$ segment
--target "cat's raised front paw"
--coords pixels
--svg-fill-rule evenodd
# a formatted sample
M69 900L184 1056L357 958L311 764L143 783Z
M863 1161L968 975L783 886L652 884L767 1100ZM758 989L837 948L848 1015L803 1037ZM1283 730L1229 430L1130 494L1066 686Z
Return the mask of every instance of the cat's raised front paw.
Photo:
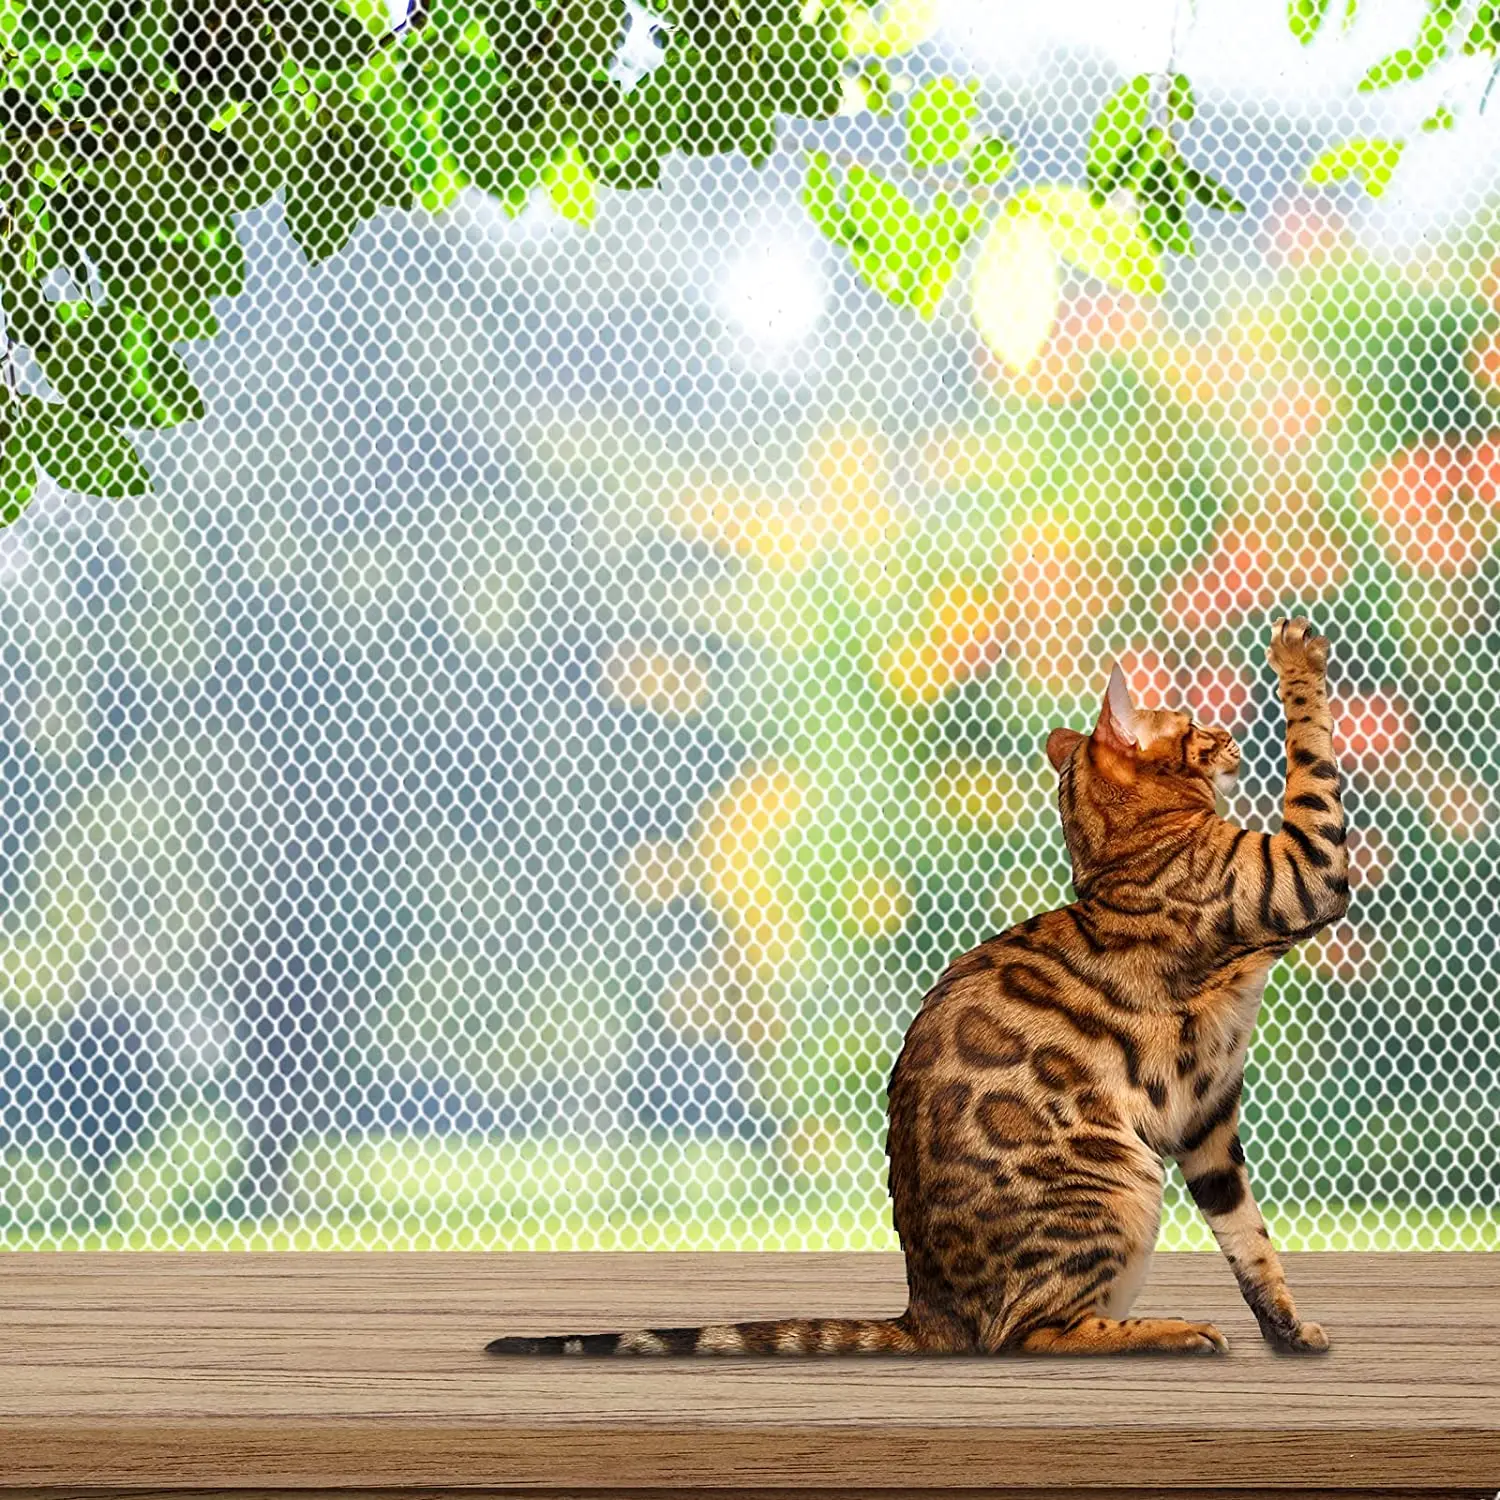
M1289 621L1284 618L1278 620L1273 627L1268 653L1268 660L1280 678L1306 671L1319 678L1326 676L1328 656L1328 640L1314 634L1307 618L1298 617Z

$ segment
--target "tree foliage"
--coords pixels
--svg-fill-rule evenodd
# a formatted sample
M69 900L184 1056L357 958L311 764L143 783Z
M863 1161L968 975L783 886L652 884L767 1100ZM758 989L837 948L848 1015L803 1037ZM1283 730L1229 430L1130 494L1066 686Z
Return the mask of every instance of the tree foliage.
M1229 188L1186 157L1182 136L1197 107L1186 76L1143 75L1126 81L1103 102L1088 142L1087 187L1056 183L1003 192L1019 158L1013 143L983 129L979 81L942 76L907 89L902 61L935 29L934 0L669 0L660 6L667 38L663 62L632 88L611 72L628 21L625 0L425 0L392 32L381 0L6 0L0 8L0 301L6 333L0 400L0 526L24 512L40 469L68 488L114 497L150 489L125 431L170 428L201 417L204 404L176 345L216 334L215 300L244 290L244 258L234 220L281 194L286 225L311 262L327 261L380 209L421 204L435 212L472 184L516 214L540 191L570 220L592 222L600 190L653 187L668 156L741 153L758 166L771 157L782 117L817 120L866 109L889 116L903 98L904 169L811 152L803 199L813 221L879 294L930 318L950 286L966 243L983 234L971 289L975 320L1003 358L1023 369L1048 332L1060 260L1136 293L1160 290L1162 255L1194 252L1187 204L1235 213L1243 208ZM1500 0L1484 0L1461 38L1457 0L1430 0L1417 39L1369 71L1360 88L1383 88L1429 71L1452 51L1496 53ZM1363 140L1323 155L1309 169L1314 183L1353 176L1377 194L1399 162L1401 142ZM1350 4L1289 0L1290 29L1306 43Z

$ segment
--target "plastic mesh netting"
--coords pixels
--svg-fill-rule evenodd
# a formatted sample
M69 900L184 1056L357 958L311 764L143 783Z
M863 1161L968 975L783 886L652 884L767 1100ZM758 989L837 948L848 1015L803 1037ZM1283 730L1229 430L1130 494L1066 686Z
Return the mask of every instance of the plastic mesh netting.
M1044 737L1091 723L1115 658L1143 703L1183 704L1240 738L1246 765L1229 817L1274 829L1284 777L1281 712L1263 651L1272 619L1299 611L1327 635L1355 863L1350 917L1276 967L1251 1056L1243 1120L1252 1183L1283 1248L1497 1247L1500 1034L1493 911L1500 853L1491 729L1500 679L1500 241L1495 216L1500 107L1481 113L1489 55L1373 94L1355 87L1374 60L1415 36L1422 10L1393 6L1299 48L1281 7L953 4L866 14L888 31L842 65L833 119L773 118L770 155L665 153L659 185L615 190L577 165L448 194L431 162L412 208L366 192L346 247L329 250L295 183L230 220L245 287L205 281L213 325L157 328L202 399L202 420L147 423L116 404L154 491L89 499L88 470L54 462L0 541L0 1239L12 1247L894 1248L883 1159L885 1079L919 999L951 956L1014 921L1072 899ZM1244 213L1187 207L1196 254L1150 249L1130 201L1108 199L1124 239L1107 255L1063 211L1085 211L1089 142L1102 104L1131 77L1187 75L1196 104L1175 126L1186 158L1233 189ZM101 270L130 216L103 214L36 286L99 321L132 304ZM671 25L633 10L610 76L636 96L674 64ZM11 300L13 398L92 400L77 364L30 355ZM940 246L926 261L830 223L861 194ZM1173 1170L1163 1243L1213 1246ZM252 26L234 65L268 68Z

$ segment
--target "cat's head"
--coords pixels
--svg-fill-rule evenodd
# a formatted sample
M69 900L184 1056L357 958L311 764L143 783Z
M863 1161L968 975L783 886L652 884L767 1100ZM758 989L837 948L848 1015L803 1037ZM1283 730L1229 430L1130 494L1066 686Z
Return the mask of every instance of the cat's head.
M1075 806L1081 793L1095 807L1137 805L1143 811L1214 804L1214 790L1227 796L1233 789L1240 765L1240 748L1223 729L1199 725L1187 710L1139 709L1132 702L1126 681L1117 664L1112 670L1097 724L1090 735L1063 728L1053 730L1047 741L1047 756L1066 786Z

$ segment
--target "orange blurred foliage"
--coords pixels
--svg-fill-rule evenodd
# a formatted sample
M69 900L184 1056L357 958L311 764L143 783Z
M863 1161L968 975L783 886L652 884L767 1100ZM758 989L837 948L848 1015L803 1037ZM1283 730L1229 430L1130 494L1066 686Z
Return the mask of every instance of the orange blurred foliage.
M1049 337L1026 372L1016 374L982 344L977 352L980 375L1000 391L1054 406L1082 400L1097 386L1102 360L1137 349L1152 328L1152 314L1135 298L1127 294L1108 292L1081 292L1063 300Z
M1487 786L1480 780L1452 767L1438 767L1430 777L1424 780L1422 792L1425 805L1439 826L1454 840L1462 842L1488 830L1491 819L1493 799Z
M1176 706L1180 688L1178 680L1180 666L1171 665L1159 651L1147 646L1130 647L1116 659L1126 681L1133 705L1142 708L1168 708Z
M853 1132L842 1118L836 1115L806 1117L786 1121L780 1143L786 1164L793 1172L815 1178L828 1178L852 1172L859 1163L858 1143Z
M1265 457L1283 460L1298 457L1308 452L1336 410L1331 380L1312 371L1291 372L1273 377L1250 394L1239 417L1238 426Z
M1379 693L1330 699L1335 753L1341 767L1376 781L1388 782L1413 747L1417 725L1415 717L1407 702L1396 696Z
M1260 370L1255 352L1231 337L1190 338L1167 332L1155 344L1150 368L1166 397L1192 411L1228 401L1238 388Z
M1188 661L1180 660L1173 664L1149 647L1133 647L1118 659L1136 707L1147 709L1187 710L1203 725L1219 727L1236 736L1243 732L1252 718L1253 678L1248 666L1230 661L1223 651L1215 647Z
M1238 623L1250 614L1294 597L1302 605L1314 603L1340 587L1348 577L1349 546L1343 532L1325 513L1317 496L1303 488L1278 486L1221 522L1206 557L1187 571L1169 591L1160 616L1167 630L1209 635Z
M881 431L854 424L834 424L813 434L804 451L797 482L787 493L769 493L720 478L706 478L686 490L668 510L668 519L688 541L701 541L775 568L797 571L827 544L853 550L876 546L899 529L899 518L891 498L885 439Z
M800 474L802 494L812 500L815 515L838 544L851 549L877 546L892 530L897 520L891 504L886 440L880 431L854 423L839 423L821 429L810 439L804 453Z
M683 717L700 711L708 695L708 678L706 666L690 654L663 649L648 642L622 642L613 647L605 654L603 666L603 685L610 696L626 707L646 710L661 716Z
M1500 518L1495 505L1500 492L1500 443L1492 437L1472 446L1430 440L1399 452L1366 475L1363 494L1383 527L1386 549L1405 566L1422 575L1450 577L1475 571L1500 533Z
M770 566L795 570L804 566L823 543L827 528L825 522L806 501L790 497L766 495L728 484L702 486L681 498L668 517L687 541L702 541L747 558L756 558Z
M1466 367L1476 386L1489 397L1500 397L1500 330L1487 330L1480 333L1471 345L1465 360Z
M1390 944L1378 930L1366 930L1342 921L1316 935L1308 944L1306 956L1314 972L1322 979L1347 984L1367 984L1379 979L1390 963Z
M1062 512L1041 512L1028 519L1002 552L999 590L1004 649L1021 678L1054 695L1073 694L1097 675L1102 658L1098 637L1098 621L1119 603L1120 590L1103 552L1076 520Z
M1001 618L1001 605L995 586L965 580L932 590L924 610L928 621L913 634L890 644L877 661L877 672L904 700L914 703L932 703L950 687L987 671L1001 655L997 633Z
M1346 217L1324 196L1296 193L1274 204L1266 220L1266 251L1272 262L1283 267L1311 267L1348 254L1356 242Z
M1348 830L1347 843L1349 864L1348 877L1352 890L1369 889L1379 884L1385 879L1394 858L1394 850L1385 836L1377 827L1355 827Z
M936 588L928 598L923 625L888 645L876 664L880 676L908 702L933 702L952 686L986 673L1004 653L1022 678L1047 693L1072 694L1096 672L1101 655L1095 639L1099 617L1115 606L1121 594L1103 553L1079 522L1062 511L1043 510L1024 519L1001 549L997 581L963 580Z

